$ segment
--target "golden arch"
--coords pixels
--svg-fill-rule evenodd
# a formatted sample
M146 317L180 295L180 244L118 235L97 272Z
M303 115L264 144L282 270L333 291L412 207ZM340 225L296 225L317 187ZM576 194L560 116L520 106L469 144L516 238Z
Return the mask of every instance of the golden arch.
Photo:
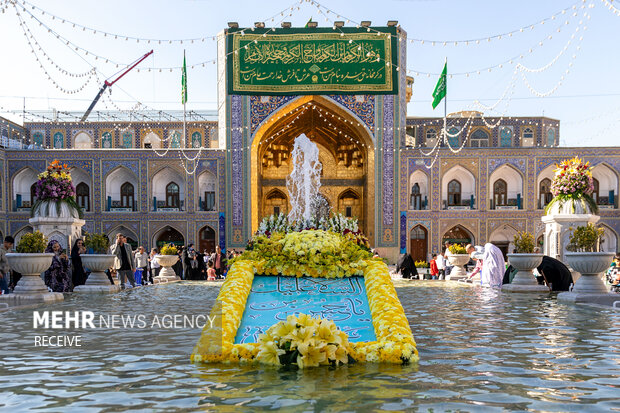
M250 154L251 222L252 232L255 232L258 228L262 196L262 189L260 180L261 168L261 158L265 145L260 145L280 131L283 125L291 124L302 109L315 111L328 118L333 131L349 130L353 136L350 136L364 152L363 168L365 177L363 195L363 199L365 215L363 219L365 232L373 244L374 237L375 211L375 160L373 136L363 123L350 111L329 98L317 95L305 95L283 106L268 117L261 125L253 136Z

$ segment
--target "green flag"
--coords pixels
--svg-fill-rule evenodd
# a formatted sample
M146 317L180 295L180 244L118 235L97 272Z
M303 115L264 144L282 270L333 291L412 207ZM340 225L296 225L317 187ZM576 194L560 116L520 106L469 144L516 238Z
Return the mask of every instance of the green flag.
M437 105L441 102L441 100L445 98L447 90L447 63L446 61L442 72L432 95L433 97L432 107L435 109Z
M187 82L186 65L185 52L184 50L184 55L182 71L182 104L185 104L187 101Z
M312 16L307 23L306 22L305 28L308 28L309 23L313 22L312 21Z

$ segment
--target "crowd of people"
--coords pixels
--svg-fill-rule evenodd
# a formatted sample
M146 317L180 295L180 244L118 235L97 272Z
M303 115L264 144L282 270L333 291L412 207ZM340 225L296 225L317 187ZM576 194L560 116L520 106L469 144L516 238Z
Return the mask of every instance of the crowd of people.
M465 249L471 260L465 266L471 268L463 282L473 282L476 276L480 277L480 284L485 287L500 288L504 284L510 284L517 271L504 256L503 252L492 243L488 243L483 246L466 245ZM445 242L445 253L433 253L428 266L428 273L423 276L419 272L410 254L406 253L401 256L396 267L396 273L400 273L403 278L409 279L424 278L432 280L442 280L451 273L453 266L451 266L448 258L451 253L449 249L451 245L450 242ZM547 285L552 291L568 291L573 282L572 275L568 267L560 261L551 257L544 256L542 262L533 272L539 284ZM620 255L617 255L606 274L607 279L612 291L620 292ZM536 248L534 253L539 253L540 249Z
M152 248L148 254L146 248L139 246L135 251L122 233L118 233L108 252L115 256L113 266L106 272L111 283L115 285L115 277L122 288L131 286L152 284L161 270L161 266L158 260L159 248ZM81 255L88 252L81 237L75 241L69 255L57 240L50 240L44 252L54 254L51 265L43 274L44 281L49 290L53 292L71 292L76 286L83 285L87 282L90 271L82 265ZM214 251L197 251L192 243L178 248L179 261L172 267L176 275L185 280L203 280L212 281L224 279L228 269L228 261L241 253L234 250L223 252L218 245ZM22 275L10 269L6 254L13 251L14 240L11 236L6 236L0 250L0 294L10 294L13 290Z

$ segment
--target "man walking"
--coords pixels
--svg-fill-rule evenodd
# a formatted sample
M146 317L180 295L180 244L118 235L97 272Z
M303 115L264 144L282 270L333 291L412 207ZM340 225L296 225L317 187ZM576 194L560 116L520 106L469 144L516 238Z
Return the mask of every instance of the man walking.
M10 272L11 272L6 255L11 249L14 243L14 239L10 236L6 236L3 244L0 248L0 289L2 294L10 294L9 286L11 282Z
M115 257L115 268L117 272L121 289L124 289L126 281L128 280L133 288L136 285L133 273L135 269L135 263L132 257L132 250L130 245L125 242L125 237L119 232L116 237L116 241L111 248L111 252Z

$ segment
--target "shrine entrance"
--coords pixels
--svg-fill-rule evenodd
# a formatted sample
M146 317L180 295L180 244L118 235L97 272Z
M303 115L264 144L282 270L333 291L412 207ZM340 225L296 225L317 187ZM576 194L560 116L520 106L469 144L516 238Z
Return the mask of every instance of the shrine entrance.
M299 98L272 114L257 131L254 137L251 152L252 232L256 231L261 220L275 211L274 194L279 194L277 211L281 213L290 210L290 206L286 186L286 177L292 172L291 153L294 141L299 135L304 134L318 146L322 168L320 193L326 198L334 213L340 212L356 217L363 232L372 240L374 236L374 146L370 133L357 118L346 109L330 99L321 96L310 95Z

